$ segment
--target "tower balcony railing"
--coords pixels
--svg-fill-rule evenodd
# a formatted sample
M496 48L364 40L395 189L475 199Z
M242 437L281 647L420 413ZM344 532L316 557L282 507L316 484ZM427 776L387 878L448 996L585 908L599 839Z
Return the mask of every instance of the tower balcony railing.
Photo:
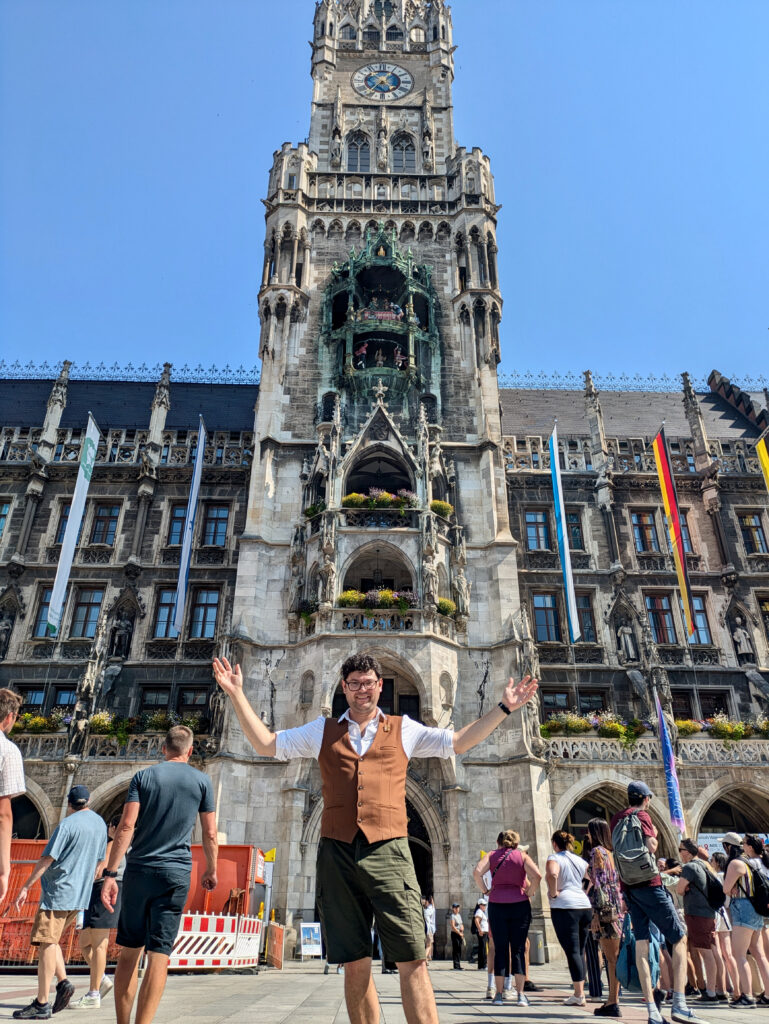
M662 764L660 741L655 737L642 737L629 746L618 740L591 735L553 737L545 741L544 756L557 769L571 770L574 764L606 763L613 764L629 763ZM730 765L769 765L769 738L754 738L733 742L703 734L679 740L676 753L679 764L685 767L711 764Z
M419 528L420 509L374 508L343 508L324 511L309 518L309 533L311 537L322 530L324 517L330 514L335 517L337 527L344 529L369 530L402 530L406 529L415 530Z
M371 634L432 635L456 641L458 628L454 618L421 609L412 609L402 612L398 609L334 608L327 617L318 612L302 616L300 634L303 639L321 634L336 634L342 636L352 634Z

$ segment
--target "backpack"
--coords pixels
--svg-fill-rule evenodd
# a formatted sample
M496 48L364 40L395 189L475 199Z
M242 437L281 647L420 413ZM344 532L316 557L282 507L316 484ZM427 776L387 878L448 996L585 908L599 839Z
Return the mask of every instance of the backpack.
M471 926L471 934L477 936L479 935L479 933L476 921L475 915L473 915Z
M746 864L750 885L751 892L747 897L750 901L754 909L761 917L769 917L769 881L762 871L753 870L750 866Z
M691 883L705 898L708 904L714 911L718 911L725 905L726 897L722 884L716 876L708 868L703 867L703 871L705 876L705 886L704 888L694 882Z
M654 857L646 845L639 817L636 812L631 812L620 819L615 826L612 835L612 843L616 868L622 882L628 886L642 885L657 877L659 873Z

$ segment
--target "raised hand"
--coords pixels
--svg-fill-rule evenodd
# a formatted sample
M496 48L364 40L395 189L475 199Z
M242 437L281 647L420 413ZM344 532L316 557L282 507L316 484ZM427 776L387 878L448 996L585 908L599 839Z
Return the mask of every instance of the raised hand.
M514 711L521 707L534 697L538 689L538 680L526 675L517 685L511 676L505 688L502 698L503 703L512 711Z
M239 665L232 667L226 658L214 658L212 667L215 679L220 688L230 697L242 691L243 687L243 682L242 673Z

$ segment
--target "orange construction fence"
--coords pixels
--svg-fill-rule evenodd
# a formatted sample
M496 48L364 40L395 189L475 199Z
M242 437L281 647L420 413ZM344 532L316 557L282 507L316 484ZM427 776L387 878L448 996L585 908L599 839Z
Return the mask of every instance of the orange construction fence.
M214 891L203 890L200 884L206 863L202 846L194 843L191 848L193 861L190 888L184 912L191 913L249 915L251 886L264 880L254 875L255 847L246 844L220 845L217 869L218 885ZM5 907L0 918L0 965L31 964L36 960L37 948L30 945L29 937L41 894L40 882L32 887L24 904L17 911L15 901L24 883L45 848L46 840L13 840L11 854L11 874ZM79 947L76 928L72 926L65 931L60 943L66 964L85 963ZM116 928L110 931L108 962L115 962L119 948L115 942ZM257 864L263 863L263 853L257 849Z

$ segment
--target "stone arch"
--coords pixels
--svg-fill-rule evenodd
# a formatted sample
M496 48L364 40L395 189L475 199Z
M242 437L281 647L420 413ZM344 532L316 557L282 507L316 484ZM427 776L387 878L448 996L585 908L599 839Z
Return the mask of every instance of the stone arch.
M700 826L711 806L718 800L728 794L730 802L741 808L744 797L757 797L761 800L769 803L769 786L761 783L759 774L755 772L750 772L750 781L736 781L731 773L727 773L715 780L702 791L693 805L687 816L694 837L701 831Z
M313 671L307 671L302 675L300 687L300 703L303 705L311 705L313 701L315 686L315 677Z
M419 227L418 238L419 241L424 243L432 241L433 237L433 230L432 225L428 222L422 222Z
M345 240L347 244L360 244L362 233L360 222L354 219L347 224L345 236Z
M346 141L347 160L345 165L348 172L361 173L369 173L371 165L371 141L369 135L357 128L348 134Z
M626 797L628 784L634 780L615 771L613 778L607 779L605 770L597 769L577 779L560 798L552 810L552 827L561 827L573 807L582 800L598 795L608 804L607 808L611 814L627 806ZM663 818L659 812L660 802L650 807L649 813L659 834L660 855L675 856L678 846L678 838L671 825L668 817Z
M95 812L101 814L107 811L122 791L127 794L129 783L140 766L138 764L115 775L91 791L90 806Z
M451 236L451 230L450 225L446 222L440 222L437 227L436 232L436 241L448 241Z
M328 240L341 240L343 236L343 227L342 223L339 219L335 219L329 226L328 231Z
M46 792L38 783L26 776L25 779L26 795L39 813L46 838L50 837L54 828L58 825L61 815L61 808L55 807Z
M413 137L409 132L399 131L393 137L391 144L391 166L393 173L403 173L412 174L416 172L416 145Z
M372 553L377 552L379 560L385 562L388 558L400 564L400 568L405 568L411 576L411 590L417 591L417 569L401 548L391 542L373 539L358 546L349 556L340 571L340 580L345 581L348 573L354 568L355 564L369 557Z
M400 233L400 243L406 243L414 240L415 236L415 224L407 219L402 226Z
M326 233L324 224L320 219L316 219L311 226L311 232L314 239L319 240L324 239Z
M413 469L403 457L401 451L388 444L376 443L363 446L345 473L342 493L347 494L360 484L353 485L354 477L363 473L365 478L364 468L369 462L379 461L381 471L381 463L386 463L391 467L389 480L384 478L375 485L386 487L394 493L399 489L404 488L411 490L417 489Z

